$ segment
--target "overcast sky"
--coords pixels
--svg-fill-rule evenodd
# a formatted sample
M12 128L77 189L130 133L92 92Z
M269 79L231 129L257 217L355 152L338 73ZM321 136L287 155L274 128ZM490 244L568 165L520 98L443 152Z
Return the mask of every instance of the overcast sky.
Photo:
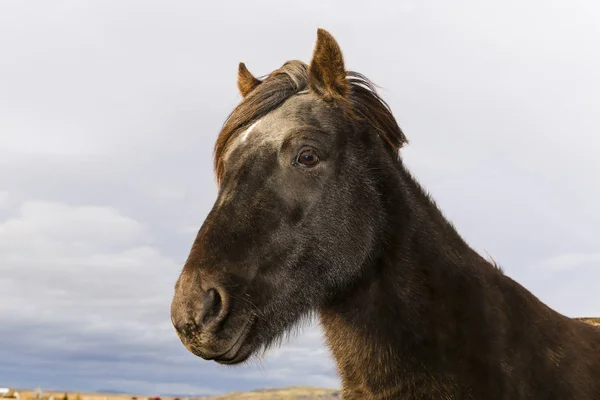
M263 76L290 59L310 60L318 26L329 30L341 44L347 68L361 72L378 84L411 143L401 152L407 164L469 243L485 257L488 253L512 276L553 308L569 316L600 316L600 180L600 4L596 1L504 0L491 7L478 0L430 1L288 1L218 1L0 0L0 379L0 386L35 387L78 390L114 389L147 394L176 393L207 394L264 387L306 384L336 388L338 380L316 324L257 364L231 368L204 361L186 351L171 327L169 309L174 283L200 225L215 200L216 186L212 171L212 148L222 123L239 100L236 84L237 63L243 60L254 74Z

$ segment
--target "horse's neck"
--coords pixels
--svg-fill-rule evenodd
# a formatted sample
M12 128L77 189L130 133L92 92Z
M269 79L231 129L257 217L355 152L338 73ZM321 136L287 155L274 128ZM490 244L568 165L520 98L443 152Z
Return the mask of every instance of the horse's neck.
M320 316L329 346L336 361L346 394L343 399L450 398L460 392L452 375L438 373L439 360L458 361L464 344L456 341L456 331L449 331L459 324L481 317L479 310L468 316L473 301L484 301L474 296L476 284L467 278L461 282L452 281L451 274L431 268L420 269L414 261L405 258L398 262L396 270L383 267L377 279L360 283L345 300L337 302L322 310ZM453 267L449 263L442 268Z
M469 357L473 351L485 350L485 343L473 344L470 339L480 340L480 332L475 332L489 316L486 304L492 294L484 289L505 278L502 274L470 248L466 244L422 191L412 181L404 184L404 198L397 203L398 213L413 213L392 216L392 220L403 221L404 226L397 226L394 234L380 252L378 261L366 268L365 278L330 305L321 311L321 321L347 393L344 399L363 398L420 398L418 391L425 391L434 398L444 398L450 394L456 395L461 389L456 387L454 377L444 371L444 362L449 364L460 361L463 356Z

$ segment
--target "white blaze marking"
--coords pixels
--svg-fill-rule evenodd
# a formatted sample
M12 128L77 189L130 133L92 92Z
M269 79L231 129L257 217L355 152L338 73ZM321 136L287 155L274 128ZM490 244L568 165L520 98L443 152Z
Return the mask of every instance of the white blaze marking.
M247 142L249 135L261 121L260 119L256 121L244 131L237 135L231 144L223 157L224 162L228 161L229 157L234 150L234 149L239 147L243 145Z
M261 120L254 122L249 128L244 131L241 138L241 142L243 143L247 140L248 136L254 128L260 121Z

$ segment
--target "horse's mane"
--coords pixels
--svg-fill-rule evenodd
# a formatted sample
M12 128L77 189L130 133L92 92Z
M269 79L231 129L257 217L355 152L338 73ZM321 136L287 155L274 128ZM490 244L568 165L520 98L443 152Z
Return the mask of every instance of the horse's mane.
M223 170L223 156L231 139L245 127L282 105L288 99L292 96L306 90L309 83L308 65L300 61L289 61L266 77L263 82L251 91L232 112L226 120L216 142L214 152L214 166L217 180L221 181ZM358 120L363 120L376 130L395 154L408 141L392 114L388 105L378 94L373 83L363 75L352 71L347 71L347 77L350 89L350 95L348 101L341 100L340 106L346 110L348 115Z

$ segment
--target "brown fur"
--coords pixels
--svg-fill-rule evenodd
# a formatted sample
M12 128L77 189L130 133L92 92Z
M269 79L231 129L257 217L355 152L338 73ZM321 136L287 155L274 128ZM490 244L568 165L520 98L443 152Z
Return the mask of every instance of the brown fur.
M330 33L322 29L318 29L317 34L317 41L310 66L309 70L310 80L310 87L327 101L331 101L335 98L347 98L349 94L349 85L346 79L346 73L342 53L337 43Z
M238 79L237 83L241 96L245 97L256 87L261 84L261 81L252 75L245 65L245 64L241 62L238 67Z

